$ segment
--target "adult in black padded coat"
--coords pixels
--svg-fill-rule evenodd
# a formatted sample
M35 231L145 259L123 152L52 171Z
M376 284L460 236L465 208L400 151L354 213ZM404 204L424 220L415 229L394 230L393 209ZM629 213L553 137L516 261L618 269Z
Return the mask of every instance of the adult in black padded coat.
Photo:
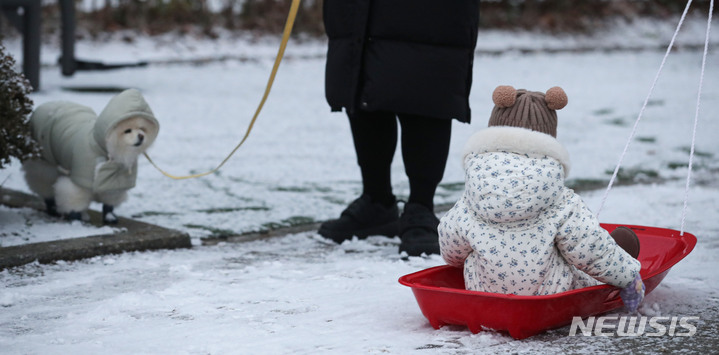
M468 123L470 119L469 95L472 81L472 70L479 20L479 0L324 0L324 22L329 41L326 68L326 98L333 111L345 110L348 116L363 182L363 194L344 210L339 219L325 222L317 232L339 243L354 236L362 238L372 235L401 236L400 251L412 256L439 253L437 228L438 220L433 211L433 200L436 189L443 176L449 148L452 118ZM410 186L410 195L401 216L391 187L390 168L397 144L398 120L401 127L402 155Z

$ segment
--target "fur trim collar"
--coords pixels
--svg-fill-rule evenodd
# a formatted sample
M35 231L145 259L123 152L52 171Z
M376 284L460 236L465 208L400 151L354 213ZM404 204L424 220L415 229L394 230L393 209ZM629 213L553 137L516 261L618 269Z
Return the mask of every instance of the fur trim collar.
M462 157L464 162L467 155L473 153L482 153L498 151L502 151L525 154L532 154L545 155L556 159L563 165L565 172L565 177L569 175L570 165L569 153L563 145L555 138L547 134L542 133L523 128L503 126L493 126L479 131L470 137L465 146Z

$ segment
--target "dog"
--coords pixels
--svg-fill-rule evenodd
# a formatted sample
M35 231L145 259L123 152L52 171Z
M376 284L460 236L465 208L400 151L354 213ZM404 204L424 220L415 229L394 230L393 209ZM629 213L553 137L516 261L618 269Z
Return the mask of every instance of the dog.
M88 220L87 210L92 201L103 203L102 216L104 224L116 224L118 220L113 209L127 200L127 191L134 187L137 175L137 160L154 142L159 132L159 123L141 93L135 89L128 89L113 97L99 116L90 108L76 103L65 101L56 101L43 104L37 107L29 118L34 138L42 148L41 158L23 161L24 176L30 190L44 199L48 214L63 217L69 220Z

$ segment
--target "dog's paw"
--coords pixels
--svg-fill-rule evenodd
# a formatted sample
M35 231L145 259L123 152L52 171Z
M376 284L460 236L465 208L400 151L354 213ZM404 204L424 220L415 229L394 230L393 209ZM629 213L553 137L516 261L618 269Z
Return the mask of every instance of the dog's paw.
M71 221L82 221L82 213L80 212L72 211L64 215L66 220Z
M58 213L57 208L57 206L55 200L51 198L47 199L45 199L46 211L47 214L53 217L60 217L60 213Z
M103 223L108 224L117 224L119 221L118 217L113 213L112 212L103 215Z
M119 220L117 216L117 215L114 214L114 206L107 204L103 204L102 214L103 216L103 222L106 224L117 224Z

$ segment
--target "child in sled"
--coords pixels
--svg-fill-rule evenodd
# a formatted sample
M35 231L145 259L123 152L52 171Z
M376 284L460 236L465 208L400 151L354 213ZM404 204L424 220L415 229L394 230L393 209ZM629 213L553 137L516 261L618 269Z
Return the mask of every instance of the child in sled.
M464 150L465 188L464 194L451 210L440 219L439 232L441 254L447 263L464 269L465 286L468 290L515 295L547 295L604 283L622 288L621 296L626 306L632 311L636 310L644 295L644 286L639 275L640 264L636 257L639 251L639 243L635 233L630 228L620 227L610 234L602 228L594 215L575 192L563 184L570 167L569 154L556 138L557 117L556 111L566 106L568 100L564 91L558 87L551 88L546 93L517 90L509 86L499 86L493 93L494 108L489 121L489 127L478 132L471 137Z

